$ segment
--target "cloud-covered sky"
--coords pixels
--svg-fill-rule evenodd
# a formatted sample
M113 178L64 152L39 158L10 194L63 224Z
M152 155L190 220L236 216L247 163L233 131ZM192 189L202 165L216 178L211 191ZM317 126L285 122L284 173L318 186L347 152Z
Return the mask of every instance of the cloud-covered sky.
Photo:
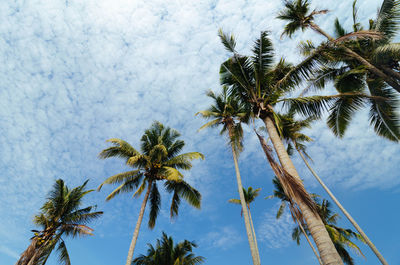
M142 225L136 254L143 253L148 242L153 242L164 231L179 239L195 240L200 244L197 253L207 258L207 264L250 264L248 245L238 206L226 204L228 199L237 197L230 154L225 139L215 130L196 131L204 121L193 115L199 110L206 108L210 102L205 93L208 89L219 90L218 73L220 63L228 57L217 36L219 27L236 35L240 53L248 53L254 40L262 30L269 30L279 57L284 56L295 63L300 59L296 49L296 42L311 38L318 40L312 32L298 33L294 39L280 38L283 23L274 18L282 5L280 1L208 0L204 1L74 0L17 0L0 2L0 56L2 63L0 70L0 169L2 173L0 180L0 264L12 264L29 243L32 216L38 211L55 179L62 177L71 186L80 184L86 179L91 179L90 186L95 187L107 177L126 169L118 159L99 161L96 154L108 146L104 141L109 138L122 138L137 147L142 133L155 119L179 130L187 144L184 151L202 151L207 160L198 162L185 177L203 193L203 204L201 212L183 206L179 218L170 222L167 212L168 195L163 197L164 209L153 232ZM400 263L395 238L400 236L399 228L393 228L399 215L394 209L399 198L400 175L399 146L376 136L368 126L367 113L359 113L343 139L336 139L321 121L309 132L315 140L309 147L315 168L354 214L391 264ZM252 130L246 129L246 148L240 161L245 186L262 187L262 194L252 210L256 229L259 233L262 263L307 264L315 261L306 245L298 247L279 231L291 226L289 218L279 223L273 219L276 203L262 198L272 193L271 174ZM81 240L67 240L73 264L118 264L124 262L137 216L139 201L126 195L104 204L109 187L100 192L89 194L87 203L97 204L105 213L103 218L94 224L95 236ZM333 18L338 17L348 27L351 22L351 0L315 2L317 7L329 8L332 12L317 21L329 32ZM365 0L360 2L359 18L364 24L374 16L381 1ZM295 157L295 162L309 190L323 194L299 159ZM376 260L367 248L362 247L367 257L366 261L356 257L357 263L376 264Z

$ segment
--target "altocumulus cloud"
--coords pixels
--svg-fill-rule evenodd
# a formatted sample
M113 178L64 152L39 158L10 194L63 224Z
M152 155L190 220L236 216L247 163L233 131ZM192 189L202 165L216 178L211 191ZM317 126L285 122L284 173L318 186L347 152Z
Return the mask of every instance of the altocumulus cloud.
M299 35L293 40L279 40L282 22L273 19L281 5L280 1L216 1L133 1L129 0L77 1L31 1L0 2L0 55L3 63L0 72L0 135L1 155L0 216L6 216L0 225L0 251L8 255L15 256L9 248L20 248L29 234L19 228L30 227L31 217L42 202L54 179L59 177L68 178L68 185L79 184L83 179L92 178L91 185L96 185L106 176L120 171L119 163L98 161L96 157L99 151L107 146L103 140L113 137L124 138L138 147L138 137L153 120L158 120L180 130L188 143L187 150L200 150L210 159L209 164L195 168L189 176L189 182L199 184L199 189L205 191L204 183L209 184L218 179L210 169L219 165L217 160L225 141L213 132L195 134L203 121L192 116L195 112L206 107L209 101L203 94L208 88L217 89L219 64L227 57L217 37L217 30L221 27L237 34L239 51L247 53L253 40L263 30L270 30L279 56L292 51L297 40L310 38L312 34ZM374 162L384 161L384 174L389 175L397 169L390 161L389 155L399 155L398 149L376 137L366 126L366 122L353 125L348 135L340 143L321 125L318 131L312 133L316 141L309 149L322 173L329 174L331 184L341 183L346 187L358 186L362 188L377 187L386 188L395 181L392 177L380 178ZM374 16L377 5L375 0L363 1L359 16L367 18ZM120 200L107 209L111 213L100 222L112 221L113 214L128 209ZM358 173L345 179L336 165L361 169ZM342 1L329 18L348 12L351 2ZM261 150L248 148L243 155L244 163ZM361 142L353 143L361 131L367 131L361 138ZM248 146L257 146L254 136L248 141ZM335 6L337 1L325 1L324 6ZM93 195L93 201L103 200L104 195ZM289 59L295 61L300 58L291 53ZM322 26L328 29L332 27L324 22ZM384 158L378 154L387 153Z

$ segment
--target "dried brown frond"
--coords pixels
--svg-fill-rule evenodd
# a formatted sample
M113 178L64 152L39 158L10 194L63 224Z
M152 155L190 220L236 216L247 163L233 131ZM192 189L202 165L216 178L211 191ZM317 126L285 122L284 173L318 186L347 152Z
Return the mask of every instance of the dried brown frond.
M261 145L266 155L268 161L272 169L279 180L285 193L289 200L290 210L293 218L297 223L296 219L303 221L303 217L301 211L298 206L300 202L305 203L317 216L317 208L314 201L305 189L300 179L290 174L278 163L274 160L272 152L272 148L268 145L263 137L255 131L259 139Z
M382 38L383 37L382 33L376 31L364 30L363 31L359 31L350 33L338 38L332 42L337 43L342 43L347 41L351 41L359 39L367 39L378 40Z
M310 16L318 15L323 14L325 14L329 12L329 10L327 9L323 9L325 10L315 10L312 12L311 12Z

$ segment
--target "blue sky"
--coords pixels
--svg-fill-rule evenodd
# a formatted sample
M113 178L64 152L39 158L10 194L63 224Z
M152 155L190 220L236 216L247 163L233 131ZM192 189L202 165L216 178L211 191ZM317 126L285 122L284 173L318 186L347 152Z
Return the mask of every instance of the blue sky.
M239 52L247 53L261 30L270 30L278 56L284 56L294 63L300 60L295 45L300 40L317 39L312 32L298 33L294 39L280 39L283 22L274 19L281 6L281 1L209 0L205 1L67 0L16 0L0 2L0 56L2 63L0 70L0 170L3 174L0 178L0 265L14 264L19 254L27 247L33 226L32 217L38 211L55 179L62 177L69 186L77 185L90 178L89 186L95 188L107 177L126 169L118 159L98 160L96 155L107 146L106 138L123 138L136 147L144 130L155 120L179 130L186 143L185 151L200 151L206 155L205 161L196 162L193 169L185 174L188 181L202 192L203 202L201 211L182 206L179 218L171 222L168 216L168 196L163 194L163 207L154 231L142 226L135 254L144 253L147 243L155 241L164 231L178 240L194 240L200 245L195 254L205 256L209 265L223 264L242 265L252 263L239 207L227 203L228 199L237 197L231 155L224 139L216 130L195 131L205 122L194 115L198 110L205 109L211 101L204 94L209 89L219 90L218 73L220 63L228 57L216 34L219 28L236 34ZM344 139L336 139L321 121L309 133L315 140L309 147L315 168L376 244L390 264L400 264L399 242L395 239L400 236L398 204L400 197L400 151L397 145L377 137L368 126L367 112L357 114ZM277 222L274 217L279 202L262 198L272 193L271 179L273 175L251 130L247 128L245 136L246 148L240 162L244 185L262 188L261 195L251 208L263 264L318 264L304 241L299 248L290 238L292 222L288 214ZM86 200L105 212L104 216L92 225L96 236L67 241L72 263L104 265L124 263L141 201L126 194L107 203L103 200L112 187L106 187L99 193L91 193ZM328 8L332 11L317 22L329 32L333 18L338 17L348 28L351 22L351 1L313 1L321 8ZM359 3L359 16L364 25L374 16L381 1L365 0ZM308 190L326 196L297 157L293 159ZM361 247L367 259L356 257L357 264L377 264L377 260L365 246ZM350 227L343 218L340 225ZM53 258L48 265L58 264Z

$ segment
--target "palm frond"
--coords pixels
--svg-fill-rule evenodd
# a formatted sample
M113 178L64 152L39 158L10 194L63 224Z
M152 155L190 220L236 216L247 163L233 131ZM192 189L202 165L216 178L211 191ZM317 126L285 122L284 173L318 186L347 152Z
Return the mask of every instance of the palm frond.
M398 32L399 28L400 12L400 3L396 0L384 0L378 12L378 14L374 24L374 29L378 31L384 33L385 39L389 40L393 39Z
M255 73L256 79L260 81L263 80L265 74L271 67L273 62L274 54L272 43L268 37L268 33L266 31L262 31L259 38L256 41L252 51L253 55L252 59ZM257 86L261 86L261 84L257 84Z
M355 112L364 106L364 99L360 97L354 97L352 98L338 98L333 104L329 111L329 115L327 121L328 126L333 132L337 137L343 137L344 134Z
M59 254L59 260L62 264L67 265L71 265L70 257L69 256L68 251L67 249L64 241L62 241L58 244L57 251Z
M367 82L371 95L385 98L387 100L378 100L370 99L371 106L369 116L370 114L370 122L374 129L377 134L383 137L392 141L399 142L400 140L400 121L397 110L398 110L398 100L397 95L380 80L372 80Z
M140 178L141 174L140 170L132 170L134 171L129 171L117 174L106 179L97 189L99 191L100 191L103 185L106 184L115 184L127 181L128 180L132 180L136 178Z
M149 201L150 201L150 209L148 225L150 229L154 228L157 217L160 209L161 203L161 197L159 192L157 186L156 182L154 182L151 189Z
M107 140L107 142L111 142L114 146L111 147L104 150L100 152L99 157L101 159L105 159L111 157L119 157L128 159L128 158L137 154L139 154L137 150L133 148L130 144L123 140L115 138L110 138L112 139Z
M233 53L235 53L236 42L234 36L232 35L228 36L228 34L224 33L222 29L219 29L218 34L222 43L227 50Z

